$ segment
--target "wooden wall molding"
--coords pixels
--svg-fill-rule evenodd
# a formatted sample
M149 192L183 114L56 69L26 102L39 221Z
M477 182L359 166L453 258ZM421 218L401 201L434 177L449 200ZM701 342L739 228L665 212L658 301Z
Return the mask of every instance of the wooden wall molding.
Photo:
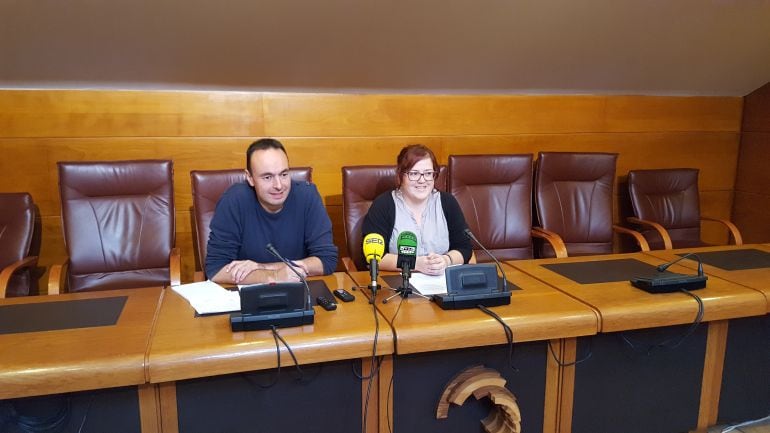
M107 160L161 158L174 160L177 238L183 257L183 281L191 281L194 263L189 210L191 204L189 170L243 167L245 147L256 137L273 136L285 142L292 166L314 166L313 176L332 219L336 243L345 255L341 200L341 167L346 165L393 164L400 148L409 143L425 143L444 164L450 154L495 153L536 153L540 151L594 151L619 153L617 172L620 185L629 169L669 167L699 167L702 213L728 218L733 204L743 101L736 97L579 96L575 95L378 95L236 92L120 91L98 90L0 90L0 191L29 191L40 208L43 233L40 266L48 266L63 259L65 251L61 234L56 162L63 160ZM705 238L714 242L726 242L726 232L705 225Z

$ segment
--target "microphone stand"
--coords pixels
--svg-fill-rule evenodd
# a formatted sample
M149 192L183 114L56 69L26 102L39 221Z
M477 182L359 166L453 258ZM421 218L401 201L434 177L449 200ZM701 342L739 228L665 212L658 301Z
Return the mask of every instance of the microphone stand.
M372 294L371 299L370 297L369 303L372 304L375 302L378 285L377 280L379 268L378 270L378 264L377 257L373 256L370 260L370 265L369 263L370 271L371 282L369 288Z
M695 257L697 261L698 265L697 270L698 276L704 276L703 264L699 256L695 253L691 252L683 255L677 259L673 261L660 265L656 268L658 272L665 272L670 266L690 257Z
M395 291L395 293L383 300L383 305L396 296L400 296L405 299L410 295L414 295L419 296L426 299L430 299L429 297L413 290L409 283L409 281L411 274L411 268L409 260L403 260L401 266L401 270L402 282L401 286L396 289L391 289Z
M501 274L502 282L502 292L508 292L508 282L504 272L501 264L496 257L487 250L484 246L474 235L469 228L465 228L464 232L468 238L475 242L488 256L492 258Z
M306 278L301 275L295 268L295 265L281 255L270 242L266 246L266 248L273 256L277 258L285 264L286 264L289 269L297 275L300 280L304 285L306 290L306 301L305 310L312 309L312 305L311 292L308 284Z

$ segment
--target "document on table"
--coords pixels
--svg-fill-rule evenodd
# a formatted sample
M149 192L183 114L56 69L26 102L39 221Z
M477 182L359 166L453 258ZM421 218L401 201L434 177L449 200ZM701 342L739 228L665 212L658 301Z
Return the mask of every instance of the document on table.
M447 293L446 277L443 273L437 276L433 276L415 272L411 274L409 282L418 292L424 295L429 296L437 294L443 294Z
M207 280L207 281L181 285L177 286L172 286L172 289L188 301L199 315L240 311L240 296L238 291L226 289L214 282Z

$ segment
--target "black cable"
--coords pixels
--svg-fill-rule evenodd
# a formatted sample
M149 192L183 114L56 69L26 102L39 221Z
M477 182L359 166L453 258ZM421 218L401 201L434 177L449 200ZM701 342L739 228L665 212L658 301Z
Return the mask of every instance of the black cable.
M271 326L271 329L274 336L282 342L287 349L289 353L295 364L296 369L300 376L295 380L301 381L304 377L304 373L301 368L298 361L291 348L288 344L278 332L276 326ZM280 363L279 366L280 368Z
M704 315L704 307L702 299L695 294L685 289L681 289L682 292L695 299L698 304L698 311L695 319L685 332L679 337L672 337L655 344L650 345L645 348L639 347L641 343L635 343L623 333L620 334L620 338L633 350L639 352L646 352L648 356L655 350L660 348L665 349L677 349L688 337L692 335L701 323Z
M392 433L392 427L390 421L390 404L392 388L394 380L395 370L391 376L389 383L386 398L386 414L388 429L389 433ZM399 304L394 315L391 320L391 326L395 325L395 321L397 316L400 311L402 305L405 298L400 298Z
M362 428L362 433L366 433L367 429L367 421L370 396L374 377L378 374L382 360L381 357L378 361L376 354L379 332L379 323L377 310L375 301L371 305L375 323L375 329L371 360L371 370L368 377L364 378L362 373L361 375L356 374L355 365L353 365L353 373L361 380L368 380L364 410Z
M277 335L273 332L273 337L275 342L277 359L277 370L275 375L272 381L265 385L259 383L248 374L243 373L247 380L253 383L259 387L263 389L268 389L274 386L277 382L280 374L281 366L280 350Z
M509 351L508 356L508 365L514 372L518 372L519 370L513 363L513 356L514 348L513 333L510 327L503 321L501 317L494 312L490 310L485 306L480 304L476 306L476 307L499 322L502 326L506 335L507 342Z
M77 433L82 433L82 431L86 422L89 413L94 399L94 395L93 392L90 396L88 405L87 406L80 425L78 429Z
M547 343L549 351L554 360L559 366L563 367L567 367L576 365L588 360L592 357L592 337L588 337L588 352L583 358L567 363L563 363L556 355L552 347L550 339Z

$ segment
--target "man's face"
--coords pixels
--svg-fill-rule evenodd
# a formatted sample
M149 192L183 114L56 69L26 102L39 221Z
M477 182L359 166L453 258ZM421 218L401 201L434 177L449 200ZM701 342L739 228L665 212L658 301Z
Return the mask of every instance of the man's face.
M246 177L248 182L255 190L258 200L264 209L271 213L277 212L281 210L291 188L291 180L289 172L288 158L284 152L279 149L270 149L258 150L252 153L250 160L250 174L247 170Z

